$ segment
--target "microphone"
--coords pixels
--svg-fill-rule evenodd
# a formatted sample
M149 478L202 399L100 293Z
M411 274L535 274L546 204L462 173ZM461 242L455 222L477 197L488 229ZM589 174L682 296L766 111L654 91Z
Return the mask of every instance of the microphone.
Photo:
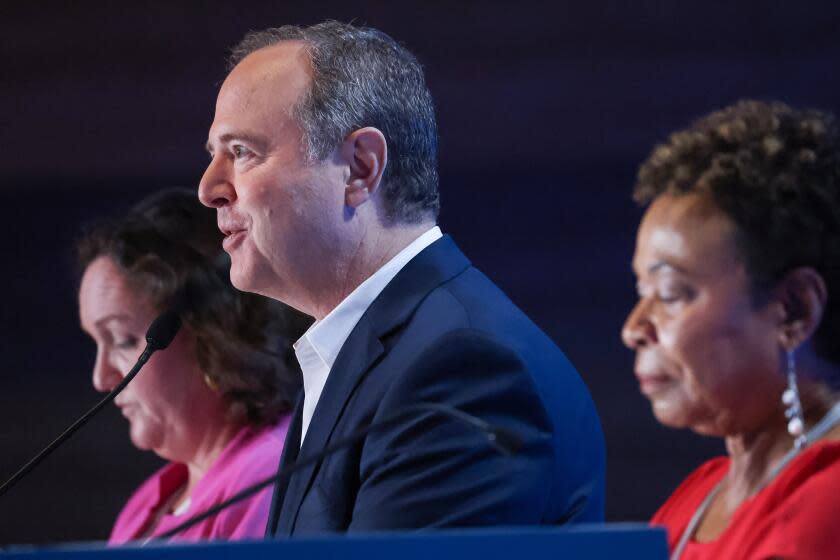
M147 350L151 349L150 354L158 350L166 349L172 341L178 332L182 324L180 314L182 306L178 305L177 306L166 310L155 319L153 321L147 330L145 337L147 342Z
M454 407L438 403L427 403L423 402L408 406L399 412L384 419L357 430L325 447L320 451L297 461L292 465L283 469L276 474L243 490L227 500L207 509L157 537L150 537L143 542L143 546L154 540L161 540L169 538L195 525L273 484L283 481L297 471L328 456L333 453L351 445L369 434L388 428L419 412L430 412L447 416L464 424L481 433L492 447L503 455L515 455L524 445L523 439L514 431L494 425Z
M118 385L111 392L62 433L38 454L28 462L0 486L0 496L2 496L66 440L85 424L107 404L111 402L132 380L149 359L154 352L167 348L174 338L181 326L181 320L177 306L161 313L150 325L145 336L147 343L146 347L134 366Z

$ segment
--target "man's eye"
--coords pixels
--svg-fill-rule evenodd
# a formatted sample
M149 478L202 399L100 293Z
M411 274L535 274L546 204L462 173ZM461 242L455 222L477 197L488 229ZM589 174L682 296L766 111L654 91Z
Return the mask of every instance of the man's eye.
M244 146L238 145L234 145L231 149L233 154L235 158L240 158L245 156L248 154L248 150Z

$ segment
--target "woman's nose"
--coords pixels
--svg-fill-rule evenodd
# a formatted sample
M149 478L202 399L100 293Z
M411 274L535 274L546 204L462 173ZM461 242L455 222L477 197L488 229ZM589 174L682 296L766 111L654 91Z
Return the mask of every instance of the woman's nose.
M639 300L629 314L621 330L621 337L624 344L629 348L635 350L655 342L656 338L656 331L649 317L648 308L648 302L644 298Z
M119 383L123 376L119 369L110 363L107 352L103 350L98 350L96 359L93 370L92 380L94 388L98 391L103 392L109 392Z

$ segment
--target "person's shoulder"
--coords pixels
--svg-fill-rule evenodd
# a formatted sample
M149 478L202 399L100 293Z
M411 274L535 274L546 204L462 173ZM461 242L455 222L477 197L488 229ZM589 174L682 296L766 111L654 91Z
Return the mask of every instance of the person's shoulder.
M819 473L823 472L827 473L831 472L836 474L840 469L840 440L824 440L816 443L810 448L803 453L803 458L809 470L815 473Z
M443 375L454 381L452 374L459 372L465 381L472 371L480 376L489 376L496 372L509 372L522 371L524 366L518 353L503 340L484 330L467 326L451 329L438 333L424 345L422 354L418 356L408 371L407 377L421 377Z
M398 350L403 351L410 345L407 354L415 355L431 344L441 344L453 332L468 329L483 333L487 339L520 350L526 347L541 355L555 358L559 353L557 346L496 284L466 258L450 239L449 243L441 243L434 252L438 261L450 259L450 265L433 267L439 274L428 274L422 267L407 269L398 284L403 290L398 292L383 292L386 301L392 301L394 297L402 297L409 292L417 300L415 305L398 331L401 341L411 341L408 345L399 345Z
M278 469L289 418L285 414L278 422L265 426L247 426L241 429L223 464L204 477L213 476L202 488L201 497L195 500L197 512L231 498L239 492L276 474ZM260 538L264 533L273 488L269 486L223 510L212 520L211 538L231 540Z
M110 544L120 544L136 538L136 534L142 529L148 519L163 500L167 499L175 489L181 486L186 479L187 475L186 467L179 463L167 463L146 479L130 496L116 518L109 540Z
M717 457L703 463L684 479L653 516L650 524L657 525L671 525L675 521L691 515L714 487L723 477L728 469L729 461L728 457Z
M246 470L262 470L266 467L269 471L276 469L285 440L291 414L285 413L275 422L262 426L245 426L237 436L238 440L231 450L233 455L233 463Z
M446 344L447 337L462 338L465 331L471 331L485 340L517 349L538 348L543 355L560 351L555 343L495 284L475 267L469 266L464 271L435 287L421 300L408 323L408 327L411 332L421 331L433 336L426 336L427 341Z
M432 303L440 302L449 305L455 304L461 309L466 312L490 311L521 314L522 312L513 302L505 292L481 271L474 266L471 265L461 272L443 283L431 292L427 302Z
M773 492L768 493L768 497L778 502L782 502L798 495L808 494L819 500L821 495L832 489L840 490L840 441L820 441L808 448L786 466L777 477L773 484L767 488Z
M401 360L399 374L391 377L376 404L377 414L383 419L417 403L442 403L479 416L490 416L502 424L516 425L550 440L552 445L558 445L555 437L558 432L577 440L577 452L582 453L585 446L579 439L591 436L596 443L602 441L595 414L574 416L576 430L568 430L554 406L555 396L539 384L525 355L508 341L480 328L464 327L446 331L424 344L422 350L407 361ZM565 392L566 409L582 409L578 404L571 406L574 391ZM551 389L561 393L565 384L555 375L555 382ZM390 355L387 359L393 360L396 356Z
M275 423L265 426L245 426L240 429L206 474L201 484L202 491L210 495L228 495L274 474L278 468L288 424L288 415L284 415Z
M798 516L820 517L825 507L836 513L840 513L840 504L836 497L840 490L840 441L826 441L818 443L804 452L797 460L793 461L781 475L776 493L779 500L784 502Z
M182 463L168 462L147 478L133 493L126 503L126 508L153 507L162 497L167 497L184 483L188 475L187 467Z
M777 543L784 543L785 550L795 557L819 558L840 557L840 533L836 529L836 521L840 516L840 501L836 498L840 491L840 441L826 441L817 444L805 451L799 459L793 462L782 476L774 493L776 513L774 527L778 536Z
M450 281L430 292L404 327L395 332L394 341L385 343L386 353L377 369L380 375L370 376L370 383L386 382L382 403L414 401L417 394L426 394L430 398L460 401L459 391L483 392L485 396L495 395L518 404L521 412L553 418L558 427L576 424L600 432L590 395L576 369L552 340L494 286L490 291L493 297L482 297L482 290L474 290ZM470 268L464 274L474 273L484 278L477 270Z
M420 363L444 372L452 359L455 367L467 360L493 370L528 375L527 385L536 385L536 391L551 402L545 403L548 407L559 411L568 407L571 396L579 396L585 401L590 400L589 393L576 369L556 343L525 313L477 269L470 267L460 275L431 292L416 312L405 332L412 345L408 352Z

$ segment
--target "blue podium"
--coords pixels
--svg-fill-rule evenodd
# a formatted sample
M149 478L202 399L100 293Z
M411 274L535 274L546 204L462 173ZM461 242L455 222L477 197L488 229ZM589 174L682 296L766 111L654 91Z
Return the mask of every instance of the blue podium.
M128 546L107 549L98 544L81 544L28 550L20 548L0 553L2 560L279 560L485 560L640 559L663 560L668 557L665 530L650 528L643 524L629 524L585 525L567 528L503 528L424 531L405 533L376 533L289 539L284 540L223 543Z

